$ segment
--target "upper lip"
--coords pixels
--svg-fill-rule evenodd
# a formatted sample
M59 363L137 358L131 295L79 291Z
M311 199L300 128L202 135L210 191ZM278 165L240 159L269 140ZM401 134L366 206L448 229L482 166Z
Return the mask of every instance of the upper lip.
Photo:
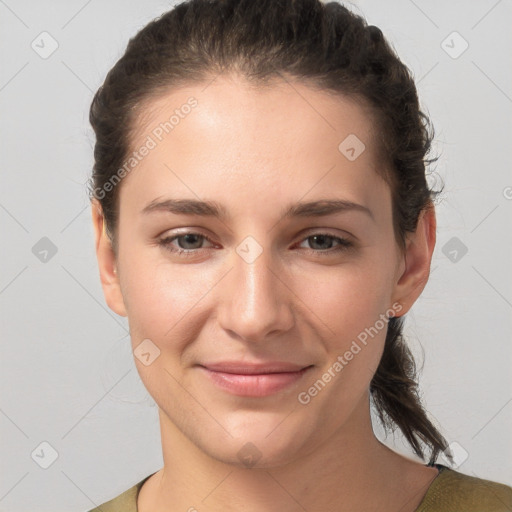
M277 361L267 362L253 363L238 361L226 361L222 362L203 364L200 365L212 371L236 374L263 374L274 373L297 372L311 365L303 365Z

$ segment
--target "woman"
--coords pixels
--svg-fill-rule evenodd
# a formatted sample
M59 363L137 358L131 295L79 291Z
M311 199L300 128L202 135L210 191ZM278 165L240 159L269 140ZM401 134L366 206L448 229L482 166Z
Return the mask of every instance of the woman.
M159 408L164 467L96 510L153 512L187 510L316 511L504 511L512 508L512 487L461 474L435 462L441 451L449 455L448 444L427 417L418 396L413 359L402 338L402 321L426 285L436 238L435 191L428 189L424 170L432 138L427 117L420 111L414 82L377 27L370 26L338 3L321 4L318 0L193 0L183 3L139 31L92 100L90 118L97 137L91 195L98 262L105 299L112 310L128 318L135 363L144 384ZM423 463L396 454L375 437L369 414L372 401L385 427L398 427Z

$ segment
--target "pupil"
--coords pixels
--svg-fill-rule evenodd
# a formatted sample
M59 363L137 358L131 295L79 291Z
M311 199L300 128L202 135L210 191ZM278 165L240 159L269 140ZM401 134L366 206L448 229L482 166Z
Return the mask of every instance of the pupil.
M192 243L190 244L194 244L194 238L196 239L196 243L197 243L198 237L198 235L190 234L186 234L185 236L184 234L185 244Z
M330 238L329 237L324 235L314 235L313 238L317 244L318 240L321 246L323 241L325 244L326 239Z

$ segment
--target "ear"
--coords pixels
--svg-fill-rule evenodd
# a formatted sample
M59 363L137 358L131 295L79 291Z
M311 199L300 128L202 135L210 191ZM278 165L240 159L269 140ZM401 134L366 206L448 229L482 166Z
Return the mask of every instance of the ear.
M95 240L95 246L101 282L104 294L107 304L111 310L121 316L127 316L126 310L121 290L117 267L116 257L110 240L106 232L106 227L101 206L97 199L93 199L91 209Z
M400 264L393 296L394 298L393 305L396 301L401 304L403 308L397 316L401 316L408 312L414 303L420 295L428 281L432 256L434 250L436 239L436 221L434 204L430 203L430 206L421 213L415 233L409 233L407 239L405 253Z

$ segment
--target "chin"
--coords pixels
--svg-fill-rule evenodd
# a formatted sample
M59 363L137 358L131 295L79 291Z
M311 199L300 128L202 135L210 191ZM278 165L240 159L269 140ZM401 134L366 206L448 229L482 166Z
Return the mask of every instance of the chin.
M215 435L202 439L203 451L213 458L222 462L242 468L268 468L284 466L292 462L303 454L314 449L314 440L305 427L304 422L292 421L291 416L281 415L275 415L262 419L258 419L256 414L243 412L244 420L238 423L231 421L227 430L231 435L226 434L222 439L215 439Z

